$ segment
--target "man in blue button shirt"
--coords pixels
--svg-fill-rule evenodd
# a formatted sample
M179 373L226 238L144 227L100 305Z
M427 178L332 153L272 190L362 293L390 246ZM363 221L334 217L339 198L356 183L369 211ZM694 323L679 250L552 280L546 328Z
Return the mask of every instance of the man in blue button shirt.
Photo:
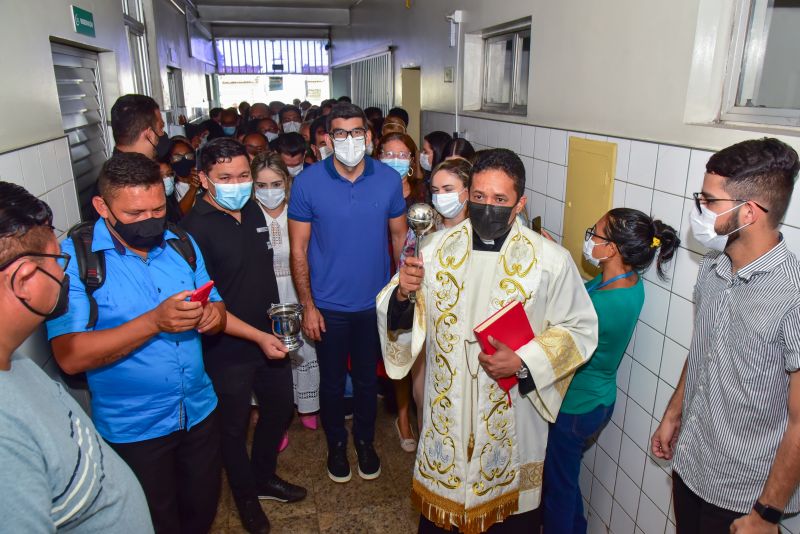
M374 298L390 278L389 232L397 262L407 231L401 181L396 170L365 156L366 145L372 142L364 111L350 103L336 104L327 118L327 144L334 147L334 156L305 169L294 181L288 212L292 274L300 302L304 305L303 331L316 342L320 373L321 418L328 442L328 475L335 482L343 483L352 479L346 452L347 432L344 426L344 389L349 355L354 389L354 420L353 431L357 454L359 475L368 481L380 476L380 461L373 447L377 399L377 361L381 355Z
M98 182L99 195L92 202L101 218L95 225L91 251L104 254L106 282L93 294L98 310L96 326L89 327L90 302L74 261L67 270L70 280L68 313L46 323L56 359L64 371L71 374L86 372L92 396L93 419L100 434L132 468L144 489L156 533L207 533L215 515L220 488L219 434L213 414L218 401L203 365L200 333L215 334L225 328L226 309L215 289L206 305L187 301L193 290L210 281L200 251L192 240L196 255L195 269L165 241L177 237L165 224L166 197L157 163L138 153L117 153L103 165ZM71 238L62 242L62 250L75 258L75 246Z

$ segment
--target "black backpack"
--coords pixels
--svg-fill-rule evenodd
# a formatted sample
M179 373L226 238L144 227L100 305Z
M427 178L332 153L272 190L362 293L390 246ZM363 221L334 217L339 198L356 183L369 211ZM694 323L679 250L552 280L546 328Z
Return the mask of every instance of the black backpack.
M92 245L95 222L88 221L77 224L69 230L68 235L73 241L80 280L84 284L90 304L89 320L86 327L88 329L94 328L98 319L98 310L97 303L93 296L94 292L104 284L106 277L105 252L92 252ZM175 234L178 238L167 239L167 243L189 264L194 272L196 268L196 252L187 232L173 223L168 222L166 228Z

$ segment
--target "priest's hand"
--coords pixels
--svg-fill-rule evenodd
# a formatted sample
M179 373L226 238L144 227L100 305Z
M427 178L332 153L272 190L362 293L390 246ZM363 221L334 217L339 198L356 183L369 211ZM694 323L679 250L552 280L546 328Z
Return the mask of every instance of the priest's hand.
M491 356L481 352L479 355L479 362L484 370L492 379L496 380L514 375L521 367L523 363L522 359L511 349L506 345L490 336L488 341L497 351Z
M397 297L398 301L402 302L408 299L408 295L412 292L420 290L424 276L424 264L422 258L411 257L407 257L404 264L399 271L399 288L397 292Z

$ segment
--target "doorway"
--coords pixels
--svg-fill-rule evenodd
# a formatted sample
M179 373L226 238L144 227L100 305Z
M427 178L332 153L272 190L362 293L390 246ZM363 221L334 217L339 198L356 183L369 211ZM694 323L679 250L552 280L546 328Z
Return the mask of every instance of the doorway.
M414 140L419 148L422 140L420 135L421 115L421 75L419 68L403 68L401 72L401 90L402 100L401 107L405 109L409 115L409 124L407 128L408 135Z

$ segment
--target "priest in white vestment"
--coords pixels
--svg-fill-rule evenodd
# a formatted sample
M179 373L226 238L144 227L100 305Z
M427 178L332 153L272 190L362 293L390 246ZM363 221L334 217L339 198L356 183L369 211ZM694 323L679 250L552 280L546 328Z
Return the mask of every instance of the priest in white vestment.
M386 371L393 380L406 376L417 357L427 357L422 429L413 474L412 499L421 511L420 533L454 531L466 533L493 532L536 532L549 421L554 421L575 370L587 361L597 346L597 316L569 252L519 223L516 216L525 207L523 164L513 152L499 149L480 152L473 168L469 201L469 218L457 226L430 235L423 240L420 258L408 258L399 272L377 297L378 322ZM492 357L482 353L473 333L473 328L513 299L522 302L536 338L515 352L495 339L496 352ZM515 374L520 382L506 394L495 380ZM412 305L408 297L413 290L417 301Z

